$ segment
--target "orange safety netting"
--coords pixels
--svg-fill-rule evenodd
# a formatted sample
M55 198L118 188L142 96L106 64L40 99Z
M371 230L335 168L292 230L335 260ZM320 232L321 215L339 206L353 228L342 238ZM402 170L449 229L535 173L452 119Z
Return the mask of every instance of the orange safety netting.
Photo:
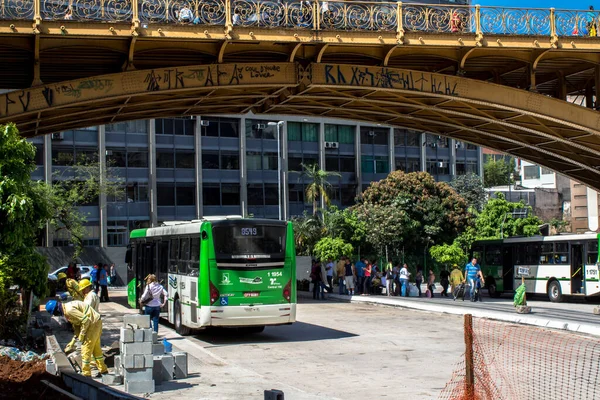
M600 340L594 337L527 326L517 325L482 319L473 319L472 334L473 364L473 386L468 384L468 363L465 357L457 365L450 380L440 395L439 399L462 400L473 399L482 400L593 399L600 399ZM465 323L465 341L469 342L469 324Z

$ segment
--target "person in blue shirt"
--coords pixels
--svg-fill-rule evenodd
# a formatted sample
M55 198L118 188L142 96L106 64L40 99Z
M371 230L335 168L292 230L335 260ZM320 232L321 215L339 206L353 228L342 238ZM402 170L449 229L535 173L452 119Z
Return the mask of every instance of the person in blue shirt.
M474 301L474 297L476 286L475 281L481 269L477 262L477 258L473 258L471 262L466 265L465 270L465 277L466 281L469 286L470 290L470 297L471 301Z
M98 294L99 292L98 270L98 265L94 265L94 267L90 273L90 280L93 286L95 293Z
M361 258L355 264L355 268L357 279L357 281L356 290L360 293L358 294L362 293L363 282L364 278L364 272L363 268L367 266L366 265Z
M109 302L108 291L108 264L101 265L101 263L98 268L98 273L97 277L101 290L100 298L100 302Z

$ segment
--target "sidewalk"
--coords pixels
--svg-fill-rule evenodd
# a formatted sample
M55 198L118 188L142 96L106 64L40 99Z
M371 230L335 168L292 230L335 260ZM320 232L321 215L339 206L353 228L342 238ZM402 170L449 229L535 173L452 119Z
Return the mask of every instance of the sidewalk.
M326 297L330 300L405 308L423 311L459 315L470 314L478 318L484 318L512 323L523 324L587 334L596 336L600 336L600 317L593 314L594 304L553 303L541 301L527 301L532 308L532 314L518 314L514 309L512 298L492 299L484 296L483 302L453 301L453 297L441 297L438 292L434 299L423 297L392 297L372 295L368 296L351 296L335 294L338 287L334 287L334 293L328 293ZM312 292L298 291L298 297L312 299Z

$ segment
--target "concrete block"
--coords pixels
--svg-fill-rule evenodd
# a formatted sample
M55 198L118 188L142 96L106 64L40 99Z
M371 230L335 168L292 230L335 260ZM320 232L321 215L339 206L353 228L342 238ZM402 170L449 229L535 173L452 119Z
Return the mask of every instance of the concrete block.
M129 315L123 315L123 327L127 328L127 327L131 328L130 324L135 328L150 328L150 316L146 315L133 314Z
M175 379L183 379L187 378L188 374L188 356L186 352L174 352L172 354L174 358L174 373Z
M129 328L122 328L124 327L120 328L120 342L125 343L130 343L134 342L134 333L135 331Z
M135 368L133 369L124 369L124 373L123 377L126 382L139 382L151 380L153 379L153 368Z
M159 344L154 344L152 345L153 351L153 355L155 356L162 355L165 353L164 350L164 345L161 343L157 343Z
M144 329L137 329L133 331L134 335L134 339L133 341L137 343L144 342Z
M125 392L132 394L139 394L154 393L155 389L155 383L152 379L148 381L136 382L131 382L125 381Z
M141 342L139 343L124 343L121 350L121 354L124 355L149 354L152 354L153 349L152 348L152 343L148 342Z
M121 356L115 356L114 359L114 367L115 375L122 376L123 374L123 367L122 363Z
M154 344L158 343L158 332L156 332L152 331L152 343Z
M144 354L137 354L133 356L134 358L134 368L144 368L145 362Z
M135 368L135 355L123 355L121 356L122 362L122 366L124 369L129 368Z
M144 340L142 341L154 343L153 339L154 333L152 329L148 328L149 329L143 329L144 335Z
M153 360L154 356L151 354L146 354L148 355L144 355L144 368L153 368Z
M106 385L112 386L119 385L123 384L123 377L119 375L106 374L102 376L102 383Z
M174 357L170 354L165 354L161 356L154 356L154 363L153 368L154 370L153 375L155 380L159 382L164 381L169 381L173 379L174 367Z

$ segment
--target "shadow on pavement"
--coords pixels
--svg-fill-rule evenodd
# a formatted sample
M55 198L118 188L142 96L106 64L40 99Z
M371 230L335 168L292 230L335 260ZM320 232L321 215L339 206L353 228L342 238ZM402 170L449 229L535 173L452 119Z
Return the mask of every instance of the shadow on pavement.
M195 334L196 338L211 344L221 346L254 343L271 343L302 342L338 339L359 336L355 334L308 323L300 322L296 322L292 325L266 327L262 333L246 333L241 330L236 329L218 328L213 328L202 331Z

